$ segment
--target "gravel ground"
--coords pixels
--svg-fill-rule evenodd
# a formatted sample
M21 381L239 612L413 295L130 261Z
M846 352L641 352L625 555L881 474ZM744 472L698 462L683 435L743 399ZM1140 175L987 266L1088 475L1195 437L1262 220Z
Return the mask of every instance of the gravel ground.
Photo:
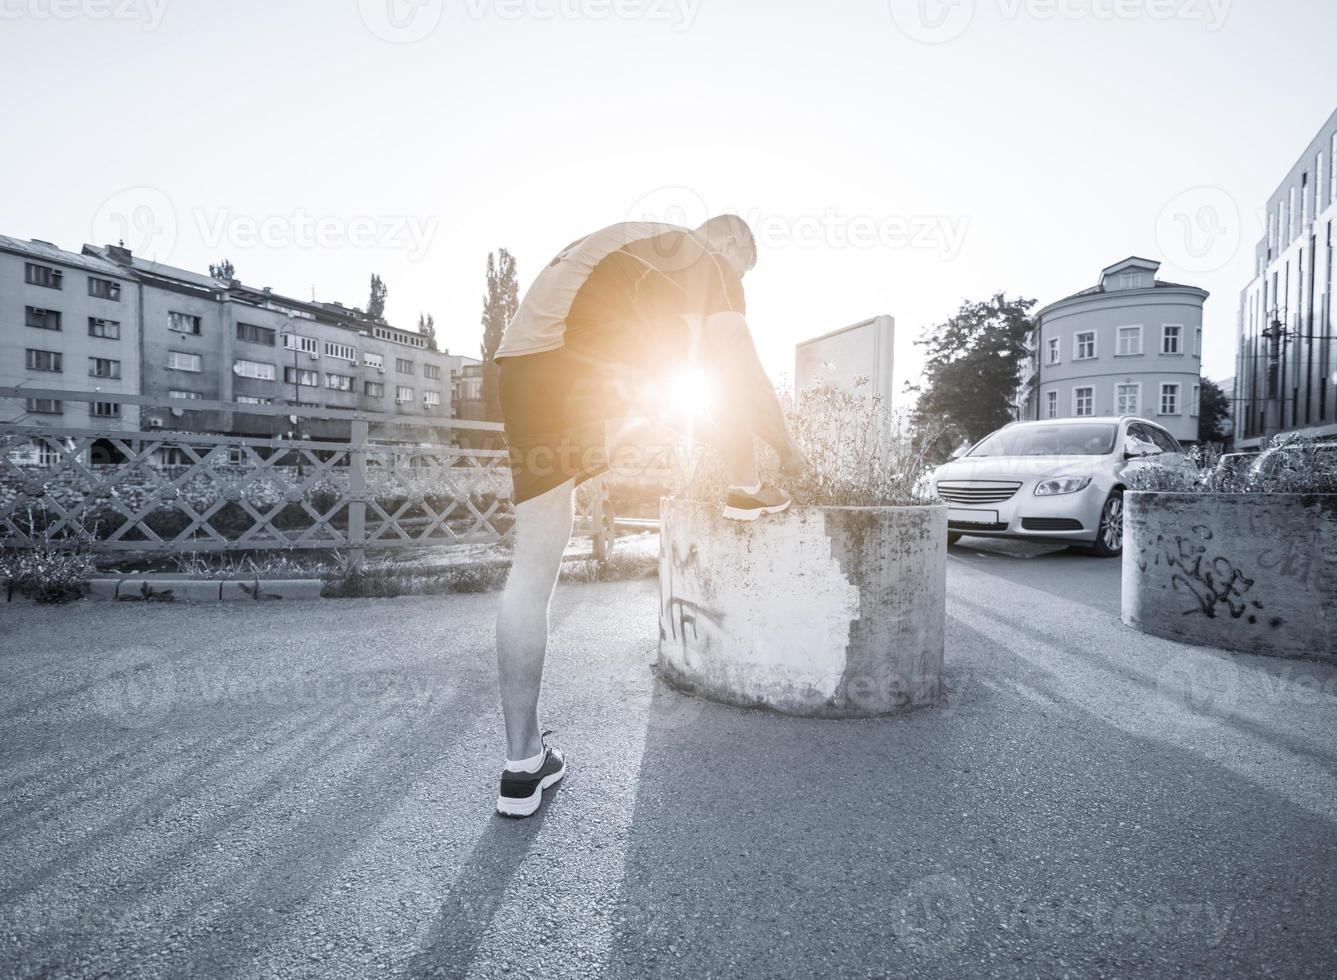
M1230 655L1143 637L1117 622L1118 563L966 539L949 560L948 703L890 722L812 722L713 705L678 695L652 679L657 587L649 581L561 587L555 605L545 719L571 757L570 773L534 820L507 822L491 814L501 751L490 636L496 596L184 606L0 607L0 977L688 976L693 977L1337 976L1337 671L1324 665Z

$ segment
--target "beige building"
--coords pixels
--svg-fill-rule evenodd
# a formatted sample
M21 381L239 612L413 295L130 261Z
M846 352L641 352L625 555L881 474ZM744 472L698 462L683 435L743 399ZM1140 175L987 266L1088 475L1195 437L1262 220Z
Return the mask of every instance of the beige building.
M8 422L45 423L54 428L136 428L139 419L134 406L122 402L119 396L141 392L139 348L139 296L135 279L117 265L92 256L66 252L47 242L0 237L0 386L39 390L105 392L105 401L67 401L56 396L0 400L0 417Z
M1334 221L1337 217L1337 115L1333 113L1266 203L1266 235L1256 246L1254 277L1242 292L1233 409L1236 443L1240 449L1258 448L1263 440L1278 433L1296 431L1327 438L1337 437L1337 363L1333 325Z
M1092 416L1138 416L1157 421L1182 442L1197 442L1200 395L1203 307L1209 292L1198 287L1157 280L1160 263L1132 256L1101 271L1099 284L1046 306L1035 315L1020 393L1020 415L1027 420Z

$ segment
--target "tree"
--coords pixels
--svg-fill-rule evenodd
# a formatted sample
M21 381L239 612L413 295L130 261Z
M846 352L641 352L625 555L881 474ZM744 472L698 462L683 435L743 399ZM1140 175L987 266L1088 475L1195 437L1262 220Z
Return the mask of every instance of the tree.
M946 442L975 441L1013 420L1013 412L1023 359L1028 355L1026 340L1033 326L1028 315L1036 301L1022 298L1008 299L1002 292L983 302L965 302L953 317L926 330L917 344L928 350L923 386L910 386L908 390L920 392L914 415L919 432L941 432L944 442L933 455L940 455L952 448Z
M503 247L496 255L489 253L487 264L487 292L483 299L484 307L482 316L483 338L481 349L483 364L483 393L487 420L501 421L501 411L498 379L499 371L494 359L505 328L518 309L518 285L515 258Z
M367 310L368 317L384 323L385 306L388 289L379 275L373 274L370 281L370 293Z
M1199 425L1198 440L1202 443L1222 442L1229 439L1231 434L1226 426L1230 413L1230 399L1218 384L1204 376L1200 383Z
M420 313L418 324L418 332L428 340L429 349L434 351L438 350L436 336L434 316L431 313L425 314Z
M209 273L212 278L225 282L230 282L236 279L235 268L231 262L225 258L217 265L210 264L209 269Z

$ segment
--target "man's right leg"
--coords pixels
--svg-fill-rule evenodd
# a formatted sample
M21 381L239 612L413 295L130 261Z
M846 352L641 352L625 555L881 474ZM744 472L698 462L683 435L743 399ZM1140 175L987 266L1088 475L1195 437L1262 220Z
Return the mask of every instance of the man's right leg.
M549 605L572 529L574 478L538 496L516 505L516 525L512 565L500 602L497 626L497 649L501 696L507 736L507 759L525 760L543 751L540 736L538 706L547 641Z

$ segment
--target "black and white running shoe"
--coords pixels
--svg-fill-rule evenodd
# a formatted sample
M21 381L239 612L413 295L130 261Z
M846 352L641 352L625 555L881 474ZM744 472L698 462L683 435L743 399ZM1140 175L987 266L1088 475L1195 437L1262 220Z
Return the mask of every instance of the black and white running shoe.
M543 791L560 781L565 773L564 753L548 744L548 736L552 732L544 732L542 738L544 759L536 772L516 772L506 769L502 772L497 808L500 814L510 817L527 817L535 813L541 804Z
M781 513L789 508L792 501L788 494L776 488L764 484L752 492L734 487L729 488L723 515L728 520L744 522L754 521L763 516Z

